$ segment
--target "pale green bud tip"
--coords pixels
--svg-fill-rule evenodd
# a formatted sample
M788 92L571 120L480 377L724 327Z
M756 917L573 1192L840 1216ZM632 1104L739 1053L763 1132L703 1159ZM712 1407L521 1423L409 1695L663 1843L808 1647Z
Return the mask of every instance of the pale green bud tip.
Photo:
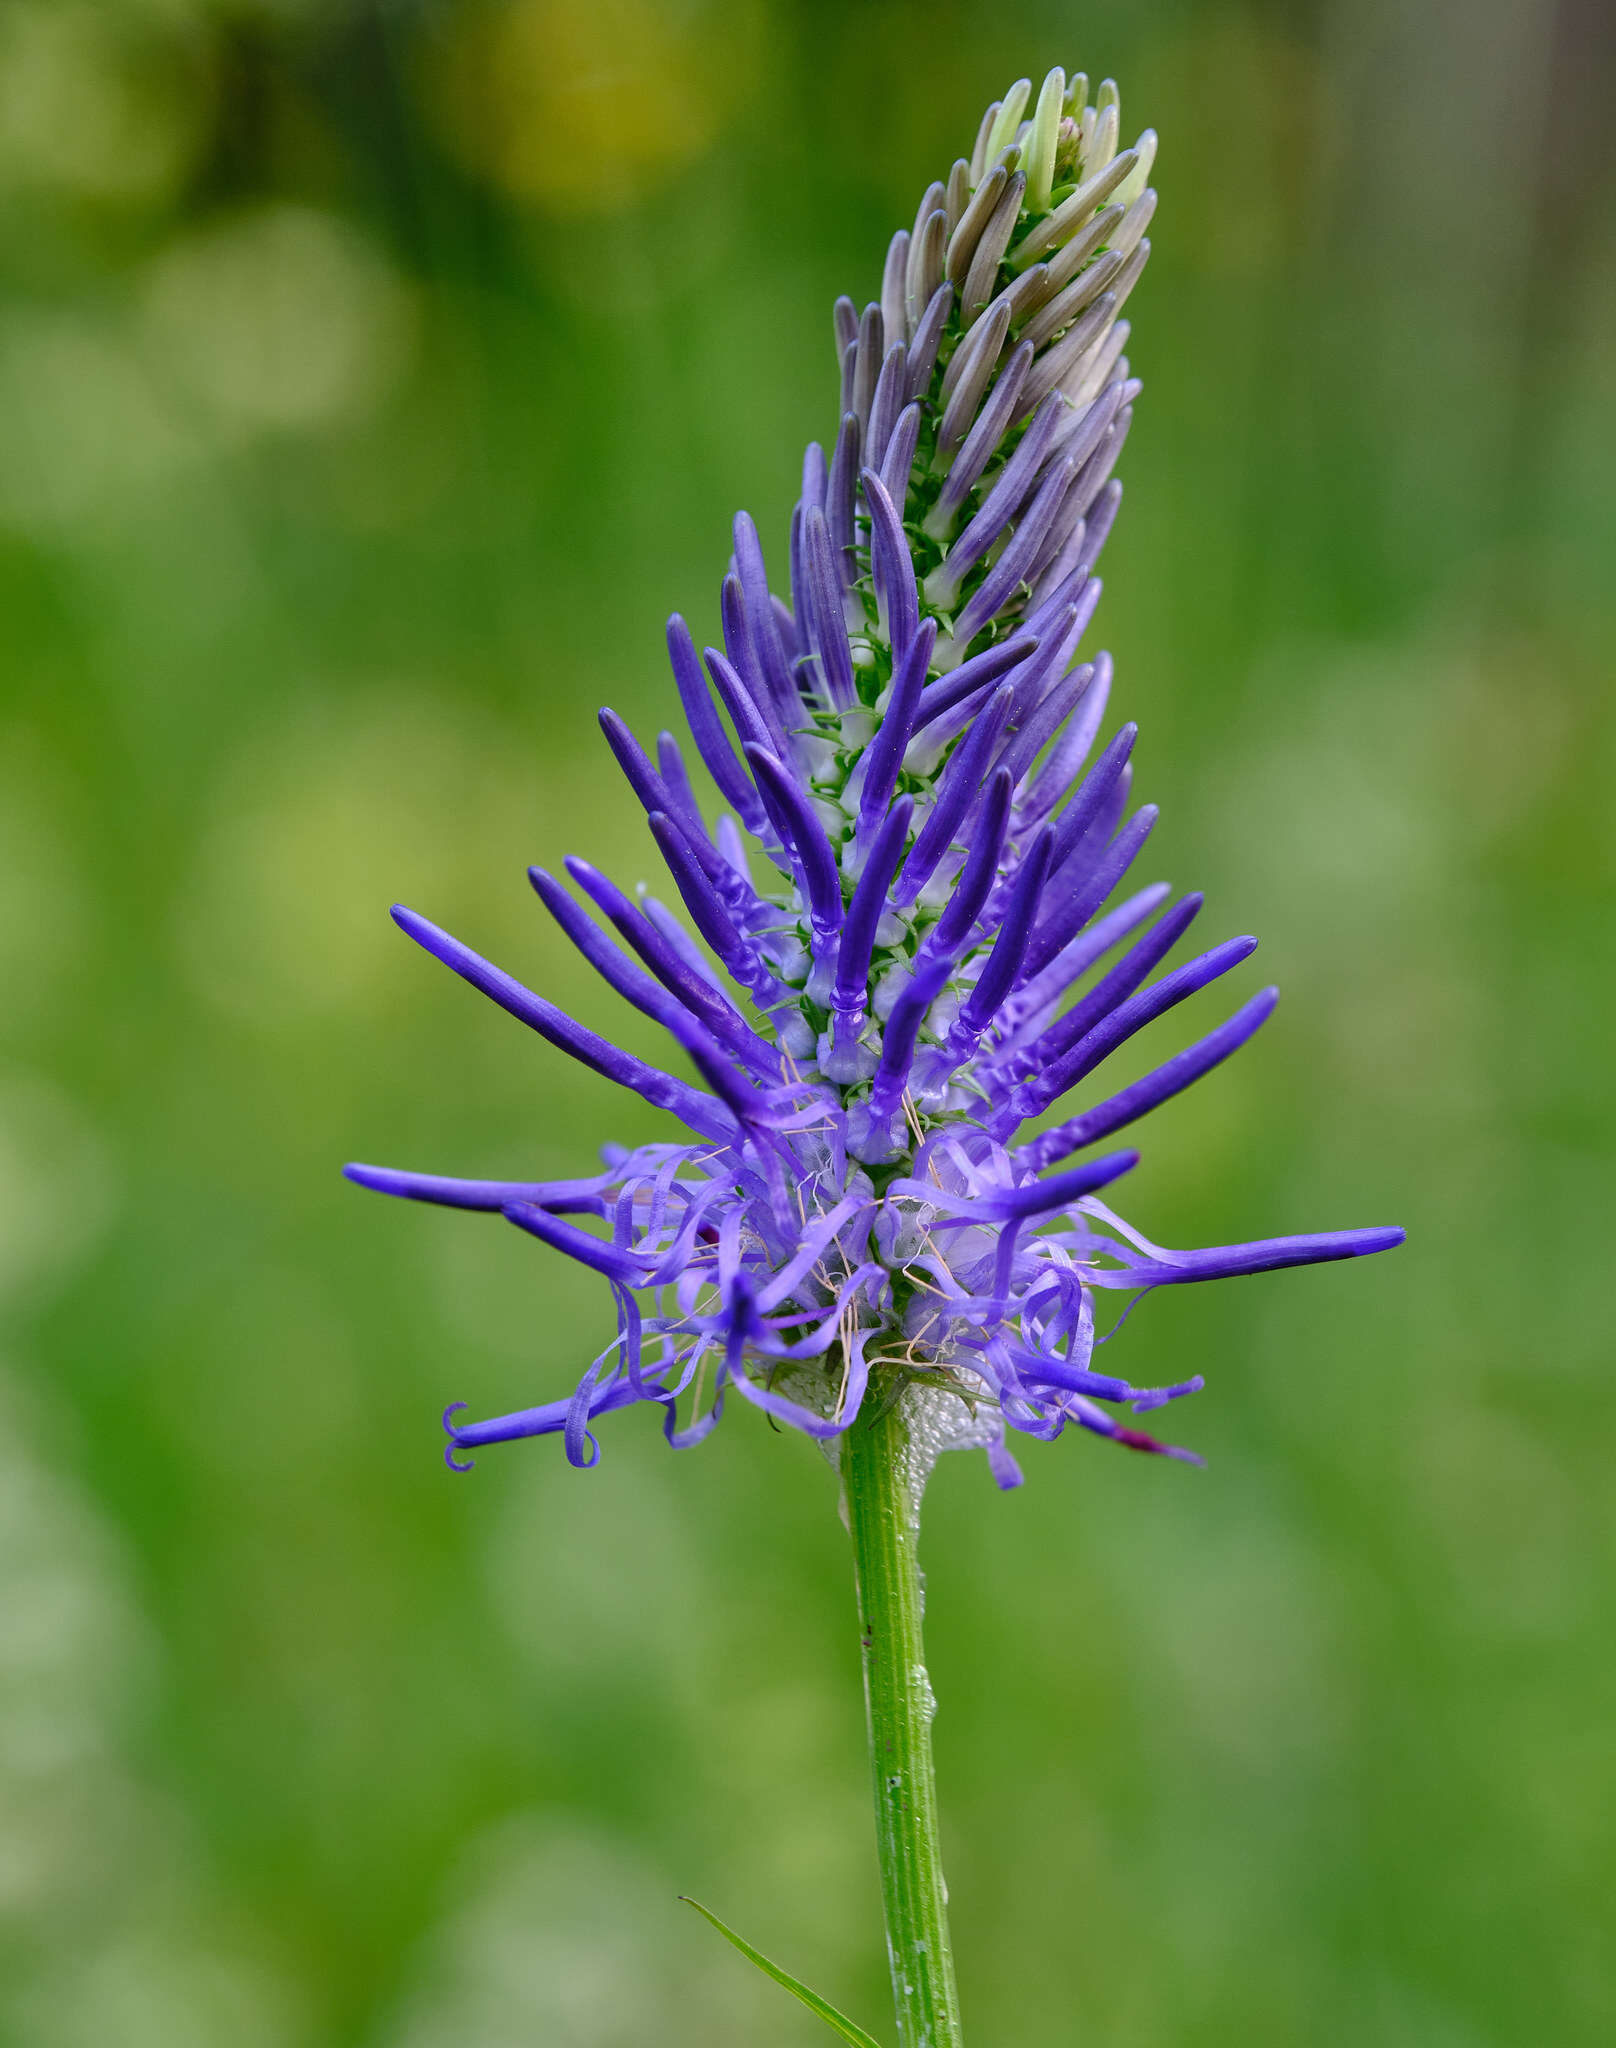
M1113 196L1120 203L1128 205L1142 194L1148 182L1157 152L1158 138L1155 129L1145 129L1133 145L1131 153L1136 160L1134 168L1116 189Z
M989 135L986 150L986 159L990 164L1003 148L1014 141L1023 113L1031 94L1031 80L1023 78L1011 87L1000 107Z
M1057 142L1066 85L1064 70L1057 66L1048 73L1041 88L1027 141L1024 161L1028 180L1026 198L1029 210L1040 213L1048 208L1052 187Z

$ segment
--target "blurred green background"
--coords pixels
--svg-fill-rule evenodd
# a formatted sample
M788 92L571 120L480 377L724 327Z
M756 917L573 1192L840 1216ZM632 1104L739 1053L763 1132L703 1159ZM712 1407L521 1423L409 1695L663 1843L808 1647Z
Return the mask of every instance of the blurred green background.
M830 300L874 291L885 241L1012 78L1060 62L1121 81L1125 131L1162 130L1155 260L1130 309L1141 401L1101 621L1161 824L1149 871L1209 892L1208 936L1252 928L1287 1000L1255 1048L1149 1125L1126 1213L1169 1244L1399 1220L1411 1244L1392 1258L1157 1298L1124 1339L1134 1379L1209 1376L1176 1432L1209 1455L1204 1475L1071 1441L1027 1455L1027 1488L1000 1499L978 1458L946 1460L929 1494L930 1627L959 1957L973 2042L1137 2047L1601 2045L1616 2037L1610 1248L1616 251L1609 128L1616 32L1597 0L1093 0L1091 5L764 4L764 0L10 2L0 12L0 595L7 652L0 777L0 2039L41 2048L570 2048L820 2041L819 2032L674 1901L691 1890L882 2033L888 2029L845 1540L818 1454L743 1412L700 1451L670 1457L649 1413L613 1420L598 1472L570 1472L553 1442L486 1453L466 1480L444 1473L438 1409L496 1413L566 1390L604 1338L604 1295L502 1226L362 1197L336 1177L349 1156L473 1174L564 1175L657 1122L469 994L388 924L402 897L603 1027L649 1046L546 926L521 869L577 850L635 879L651 851L593 723L607 699L650 734L674 706L659 631L677 605L711 638L732 510L748 505L778 559L802 444L834 426Z

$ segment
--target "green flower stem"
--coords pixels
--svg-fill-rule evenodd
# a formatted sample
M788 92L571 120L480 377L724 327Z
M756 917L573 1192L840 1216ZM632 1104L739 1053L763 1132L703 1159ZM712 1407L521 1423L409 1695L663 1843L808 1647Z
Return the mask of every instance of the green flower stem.
M959 2048L962 2040L942 1867L930 1727L934 1703L924 1664L922 1629L923 1593L918 1561L918 1496L910 1486L910 1437L901 1404L887 1405L889 1391L876 1375L858 1420L841 1440L841 1467L854 1554L879 1857L889 1953L901 2048Z

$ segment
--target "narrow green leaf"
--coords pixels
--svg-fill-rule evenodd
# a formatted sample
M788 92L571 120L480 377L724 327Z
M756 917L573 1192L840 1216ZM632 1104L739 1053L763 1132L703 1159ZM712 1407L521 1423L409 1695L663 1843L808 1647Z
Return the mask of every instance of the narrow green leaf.
M704 1906L686 1895L679 1895L683 1903L689 1904L741 1953L764 1973L782 1986L855 2048L880 2048L880 2044L821 1997L760 1953Z

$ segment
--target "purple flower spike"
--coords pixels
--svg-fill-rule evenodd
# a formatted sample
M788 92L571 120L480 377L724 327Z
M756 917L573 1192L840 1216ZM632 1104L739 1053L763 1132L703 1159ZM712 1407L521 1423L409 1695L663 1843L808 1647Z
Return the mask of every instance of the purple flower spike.
M719 594L722 647L701 657L682 618L668 621L667 652L695 756L719 794L716 814L668 732L651 756L613 712L600 722L674 885L673 907L569 859L577 896L543 867L531 882L562 933L614 991L667 1035L671 1072L613 1045L414 912L394 911L405 933L552 1046L667 1114L677 1125L574 1179L500 1181L354 1165L346 1173L370 1191L501 1218L606 1282L617 1330L570 1393L481 1422L447 1410L448 1463L481 1445L552 1434L581 1469L598 1462L600 1419L648 1404L675 1449L704 1441L735 1396L803 1434L833 1442L871 1401L928 1410L938 1438L983 1448L998 1485L1020 1484L1007 1433L1051 1441L1070 1425L1127 1450L1198 1462L1134 1423L1200 1388L1199 1375L1145 1388L1095 1366L1099 1295L1141 1296L1152 1289L1365 1256L1401 1242L1396 1228L1327 1232L1180 1252L1154 1245L1100 1200L1138 1155L1083 1157L1221 1066L1273 1015L1271 988L1137 1079L1093 1078L1137 1033L1246 960L1255 941L1235 938L1167 968L1202 903L1150 883L1110 906L1152 830L1154 806L1130 810L1134 726L1103 735L1113 678L1108 654L1077 660L1102 590L1093 572L1122 500L1115 475L1141 389L1122 356L1129 325L1117 317L1148 259L1153 136L1123 150L1113 97L1086 112L1053 72L1031 113L1030 81L1017 85L891 243L878 299L836 303L832 433L807 449L783 551L788 591L771 590L765 544L741 512Z

